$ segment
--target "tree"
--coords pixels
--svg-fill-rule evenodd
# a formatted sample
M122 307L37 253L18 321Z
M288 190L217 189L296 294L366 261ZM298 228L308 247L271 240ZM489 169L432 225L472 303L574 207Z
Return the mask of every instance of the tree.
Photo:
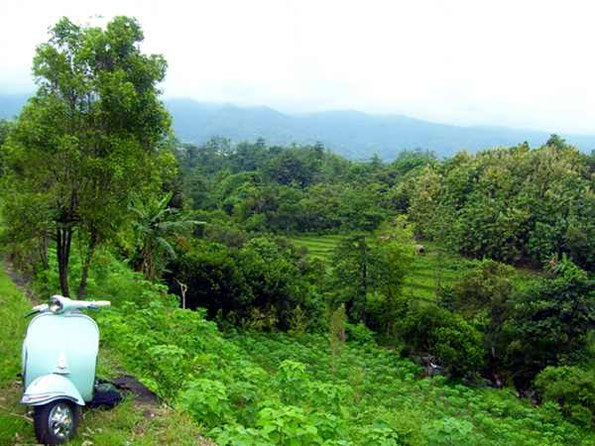
M165 76L166 62L161 56L143 54L138 46L143 39L142 29L134 18L116 17L104 28L80 27L64 17L51 30L50 40L37 48L33 63L33 71L38 88L36 95L25 106L7 142L7 162L10 172L5 182L14 206L25 210L29 204L19 197L34 196L47 205L47 212L37 215L55 236L62 294L69 295L68 268L73 237L77 231L85 246L82 274L78 294L84 296L90 263L97 246L112 238L129 216L129 204L136 196L158 190L165 175L171 174L173 155L162 149L170 128L170 118L159 99L157 85ZM11 212L17 220L20 212Z
M509 311L508 301L514 290L513 283L510 279L513 271L512 267L490 260L485 259L474 270L467 274L451 288L442 288L441 293L441 303L449 309L454 310L482 332L485 346L489 356L487 365L490 369L490 373L495 377L501 372L503 356L502 333L503 326L507 319Z
M139 253L138 258L139 268L146 279L152 280L160 276L167 262L176 258L174 242L185 235L190 233L194 226L203 222L191 220L174 208L167 207L172 195L171 193L165 195L162 199L146 204L141 207L136 207L132 210L137 216L134 226L138 237Z
M337 247L332 260L333 268L331 274L330 286L340 302L344 303L348 317L354 322L364 322L371 328L382 331L388 335L392 334L398 305L398 299L404 279L407 264L411 261L412 249L410 244L411 230L406 226L383 232L379 237L359 235L344 239Z
M509 340L507 351L507 361L517 388L526 388L536 375L546 367L571 364L578 362L584 354L589 341L589 334L595 326L595 290L589 276L564 256L561 261L553 261L548 272L552 277L534 284L514 298L512 303L511 316L505 325L505 335Z
M517 146L483 151L473 155L462 152L440 164L426 164L409 184L398 183L388 200L397 209L408 209L418 234L439 241L444 245L463 254L480 258L488 257L502 262L541 265L553 255L567 254L582 268L592 270L595 260L594 252L595 228L593 221L595 214L595 196L593 192L593 173L588 156L553 135L545 146L533 150L525 143Z
M595 371L592 367L584 369L576 366L564 366L556 367L548 366L536 377L535 385L544 399L558 402L563 413L567 416L576 421L589 427L594 419L595 409Z
M13 124L12 122L0 119L0 175L3 174L5 169L4 152L2 148L3 145L7 139L9 134L12 130Z
M195 242L192 248L174 261L170 276L188 285L188 301L190 308L206 307L210 318L219 315L223 319L253 328L278 328L284 330L295 328L296 316L302 311L309 315L309 324L312 325L320 315L320 308L308 276L308 269L301 265L292 250L264 237L254 237L238 249L228 247L220 243L204 242ZM178 290L176 285L171 289ZM174 280L169 281L173 285Z

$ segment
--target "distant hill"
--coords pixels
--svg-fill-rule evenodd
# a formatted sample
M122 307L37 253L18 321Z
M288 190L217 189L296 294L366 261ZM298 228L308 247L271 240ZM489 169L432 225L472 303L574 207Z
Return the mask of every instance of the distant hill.
M0 119L12 119L18 115L22 107L30 95L24 94L0 94Z
M254 141L261 136L270 145L304 144L320 142L333 151L353 159L367 159L375 153L384 159L393 159L400 150L418 148L431 149L441 156L448 156L463 148L473 152L485 148L514 145L526 141L532 146L539 146L548 139L549 133L541 131L479 126L466 127L442 124L396 115L373 115L355 111L334 111L303 114L285 114L267 107L240 107L228 104L201 103L190 99L172 99L165 102L173 117L174 132L181 141L200 144L214 136L223 136L235 141ZM0 118L10 118L18 113L26 99L27 95L0 95ZM585 151L595 150L595 135L583 135L561 134L563 138Z
M189 99L174 99L165 102L173 117L175 134L183 141L200 144L213 136L225 136L235 141L252 140L263 137L268 144L313 143L320 141L327 147L338 153L354 159L366 159L376 152L382 159L393 159L401 149L424 148L434 150L438 155L448 156L463 148L473 152L482 149L497 146L510 146L526 141L532 146L538 146L546 142L550 133L532 130L521 130L502 127L466 127L442 124L396 115L373 115L355 111L336 111L305 114L285 114L266 107L239 107L232 105L200 103ZM595 150L595 135L563 135L562 137L585 151Z

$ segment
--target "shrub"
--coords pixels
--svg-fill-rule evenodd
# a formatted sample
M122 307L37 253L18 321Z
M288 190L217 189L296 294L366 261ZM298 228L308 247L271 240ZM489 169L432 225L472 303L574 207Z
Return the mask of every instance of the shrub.
M224 422L230 407L228 403L228 398L225 385L219 381L208 379L197 379L189 383L186 390L182 392L179 398L179 404L190 412L196 419L201 421L211 428Z
M482 334L460 316L433 304L416 303L411 305L405 317L397 323L397 330L404 343L415 350L432 354L440 362L450 369L453 374L461 376L466 373L478 371L483 364L485 353Z
M595 374L594 370L585 370L575 366L550 367L545 368L536 378L535 385L544 399L558 402L563 413L574 421L586 426L590 426L595 418Z

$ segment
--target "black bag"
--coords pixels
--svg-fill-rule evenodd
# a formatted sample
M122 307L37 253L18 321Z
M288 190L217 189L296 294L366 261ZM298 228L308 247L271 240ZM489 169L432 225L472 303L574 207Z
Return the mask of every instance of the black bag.
M114 383L101 379L97 379L95 384L93 400L87 406L91 408L100 408L111 409L118 405L122 400L124 398Z

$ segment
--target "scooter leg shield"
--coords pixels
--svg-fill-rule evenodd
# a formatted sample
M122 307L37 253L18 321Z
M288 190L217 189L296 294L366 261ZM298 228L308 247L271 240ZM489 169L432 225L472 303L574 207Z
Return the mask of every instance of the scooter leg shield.
M80 393L69 379L61 375L55 374L49 374L41 376L32 381L25 391L21 403L31 406L36 406L43 405L58 399L68 399L81 406L86 405Z

